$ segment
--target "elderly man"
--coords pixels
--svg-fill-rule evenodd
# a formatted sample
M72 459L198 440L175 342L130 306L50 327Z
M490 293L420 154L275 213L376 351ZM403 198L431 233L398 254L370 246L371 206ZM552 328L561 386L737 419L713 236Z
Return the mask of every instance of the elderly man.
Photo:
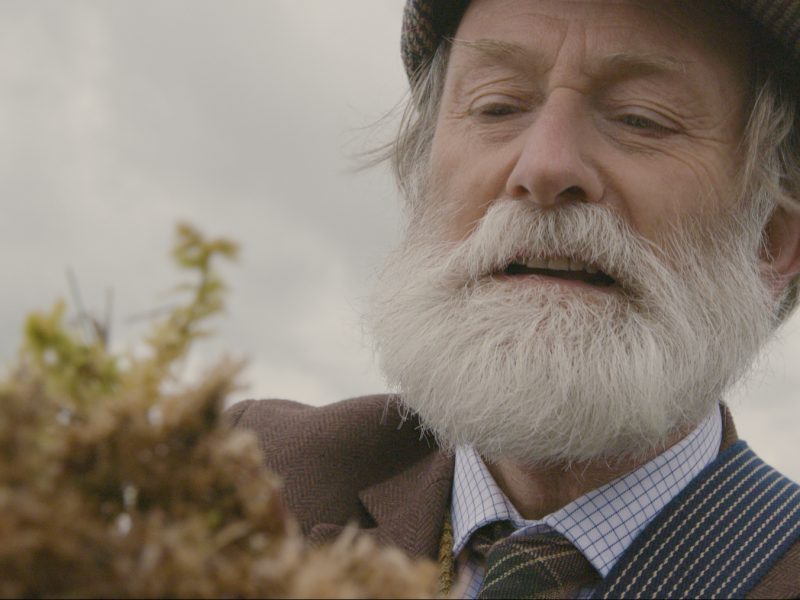
M403 56L412 87L410 105L391 157L407 202L408 228L404 243L390 258L375 290L369 321L385 373L402 394L362 398L318 409L281 401L240 403L231 412L232 421L259 433L267 463L285 478L287 501L312 539L329 539L350 521L414 555L439 559L444 590L463 597L780 597L800 595L800 487L776 473L739 440L721 397L795 305L800 267L800 135L795 77L800 59L800 3L795 0L730 1L590 0L408 0L403 31Z

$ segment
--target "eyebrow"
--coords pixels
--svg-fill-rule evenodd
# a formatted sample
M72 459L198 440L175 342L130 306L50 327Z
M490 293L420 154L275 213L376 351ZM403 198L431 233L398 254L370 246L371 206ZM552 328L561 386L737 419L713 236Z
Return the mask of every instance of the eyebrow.
M631 52L618 52L591 62L589 72L593 77L604 80L615 80L639 76L658 75L678 75L686 73L689 64L666 55ZM492 39L467 40L452 38L451 43L455 46L463 48L471 52L479 62L493 65L499 63L510 64L522 71L541 73L546 71L550 66L542 54L518 44Z

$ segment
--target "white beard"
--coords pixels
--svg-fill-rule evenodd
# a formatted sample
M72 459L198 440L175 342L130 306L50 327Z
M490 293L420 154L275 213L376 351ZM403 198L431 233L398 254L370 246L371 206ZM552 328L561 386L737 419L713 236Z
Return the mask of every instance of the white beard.
M416 225L386 265L373 296L368 321L386 377L401 393L405 404L448 451L462 444L472 445L487 461L510 460L522 465L569 464L595 459L642 458L666 442L670 435L699 423L719 403L725 390L743 374L776 324L776 303L761 279L757 258L763 220L759 215L742 221L718 216L711 226L686 222L656 244L637 236L608 208L581 203L544 211L517 200L495 202L466 241L448 244L436 243L435 227ZM598 265L617 280L617 290L610 293L492 277L522 253L526 256L567 256Z

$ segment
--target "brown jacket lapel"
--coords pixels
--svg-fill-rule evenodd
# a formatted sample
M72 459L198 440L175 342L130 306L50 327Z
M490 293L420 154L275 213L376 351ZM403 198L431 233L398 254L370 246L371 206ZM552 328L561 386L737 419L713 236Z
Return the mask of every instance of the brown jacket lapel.
M358 496L364 508L374 522L374 526L367 529L373 538L383 545L394 545L413 556L425 556L432 559L437 558L446 509L449 502L453 473L453 460L441 453L435 453L425 460L386 480L367 487L360 491ZM331 523L318 523L311 528L307 537L313 544L320 544L334 540L343 531L343 526Z
M391 478L362 490L359 496L365 508L376 522L373 534L381 543L396 545L415 556L437 557L441 535L452 484L454 463L453 459L437 451L415 465Z
M452 483L454 460L440 451L432 440L422 435L419 421L413 417L403 419L397 397L382 395L356 399L316 408L285 401L245 401L233 406L225 416L232 424L254 430L259 440L267 466L283 478L285 500L311 542L320 543L332 540L350 523L370 532L380 542L397 546L413 556L436 558Z

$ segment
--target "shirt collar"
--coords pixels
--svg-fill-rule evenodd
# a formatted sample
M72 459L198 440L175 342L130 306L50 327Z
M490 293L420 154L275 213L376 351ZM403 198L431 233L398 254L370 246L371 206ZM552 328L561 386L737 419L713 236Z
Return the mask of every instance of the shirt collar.
M570 540L605 578L627 548L658 513L688 485L690 481L715 459L719 451L722 433L722 423L719 410L714 410L700 425L681 441L634 471L582 496L566 506L540 520L525 520L498 486L481 457L470 446L459 447L456 451L451 510L454 540L454 556L462 551L475 531L487 524L500 520L510 520L515 528L514 536L553 530Z

